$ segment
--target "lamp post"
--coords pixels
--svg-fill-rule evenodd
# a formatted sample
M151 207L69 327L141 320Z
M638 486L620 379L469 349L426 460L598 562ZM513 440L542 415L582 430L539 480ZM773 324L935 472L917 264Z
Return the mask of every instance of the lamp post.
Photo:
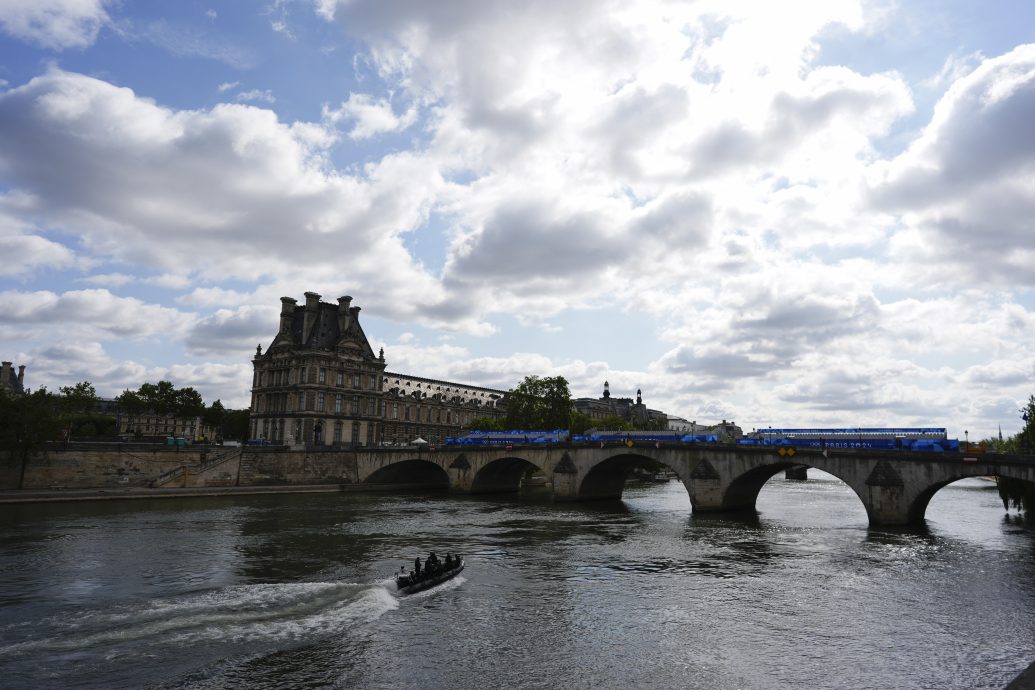
M965 441L966 447L969 451L969 431L965 429Z

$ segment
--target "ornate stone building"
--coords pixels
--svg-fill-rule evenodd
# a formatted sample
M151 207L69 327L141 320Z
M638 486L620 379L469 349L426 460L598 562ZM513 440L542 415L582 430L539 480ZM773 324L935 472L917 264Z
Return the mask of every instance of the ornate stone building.
M459 434L476 418L496 418L505 416L503 405L506 393L499 390L386 372L383 383L385 395L384 443L407 443L419 437L433 444L442 444L447 437Z
M351 306L351 296L339 297L337 305L321 302L321 295L307 291L304 307L294 299L283 296L278 333L264 354L259 346L254 357L250 438L285 445L350 446L410 443L420 437L431 443L442 443L447 436L458 434L463 424L476 417L502 415L503 391L385 372L384 350L375 355L359 322L360 307Z
M592 398L578 398L573 401L576 410L594 420L602 420L612 417L617 417L629 422L640 424L651 422L663 428L666 426L668 415L658 410L649 409L642 401L642 393L638 388L635 401L631 398L615 398L610 395L609 383L605 380L602 396L596 399Z

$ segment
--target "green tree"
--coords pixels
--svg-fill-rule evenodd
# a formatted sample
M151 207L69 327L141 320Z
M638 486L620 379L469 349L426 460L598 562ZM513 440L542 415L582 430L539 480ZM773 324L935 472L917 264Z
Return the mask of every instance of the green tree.
M577 411L572 411L569 429L571 434L576 435L585 434L587 430L595 426L594 420L587 415Z
M4 420L0 427L0 451L6 455L10 465L18 467L17 489L23 488L27 465L31 457L45 449L46 442L56 440L62 428L62 424L58 411L58 401L44 388L40 388L33 392L17 396L9 395L0 388L0 419Z
M472 431L504 431L502 418L485 417L472 419L465 429Z
M563 376L549 377L533 376L525 376L524 381L509 392L507 399L506 427L510 429L569 429L573 407L568 383Z
M205 425L214 429L217 438L222 438L224 434L223 427L228 416L228 412L218 398L209 406L205 408L201 415Z
M224 424L224 438L245 441L249 438L250 422L250 410L246 409L239 410L233 409L228 409Z
M997 482L1000 495L1006 509L1013 507L1024 512L1027 520L1035 522L1035 483L1003 477L999 477ZM1006 440L1002 447L1005 452L1018 452L1024 454L1030 454L1035 453L1035 395L1031 395L1025 406L1018 411L1025 424L1019 433Z
M127 428L134 429L134 423L141 414L145 412L148 408L147 404L138 392L134 391L126 390L116 398L119 407L120 413L126 415L127 419Z
M1018 449L1025 454L1035 454L1035 395L1031 395L1025 406L1018 411L1025 425L1016 437Z
M94 386L88 381L84 381L71 386L63 386L59 388L61 394L58 400L65 428L65 439L70 438L73 432L73 428L90 424L93 428L93 433L96 433L96 425L92 420L83 418L96 416L97 402L97 395Z
M88 381L84 381L71 386L60 387L61 397L60 402L63 411L74 414L81 414L95 412L97 404L97 395L94 386Z
M162 380L155 384L148 382L141 385L137 392L147 408L159 414L164 415L173 413L177 406L177 391L171 382Z
M202 397L193 387L186 387L184 388L175 390L173 394L173 405L172 412L177 418L186 419L197 417L201 415L205 409Z

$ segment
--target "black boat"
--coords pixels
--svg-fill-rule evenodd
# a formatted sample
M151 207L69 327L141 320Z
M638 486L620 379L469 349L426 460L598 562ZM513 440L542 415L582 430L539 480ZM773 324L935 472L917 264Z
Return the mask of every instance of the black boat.
M424 572L421 577L415 580L409 575L396 576L396 583L399 593L406 595L413 594L433 587L454 577L460 573L464 568L465 563L462 557L457 564L448 569L443 568L436 571L429 575Z

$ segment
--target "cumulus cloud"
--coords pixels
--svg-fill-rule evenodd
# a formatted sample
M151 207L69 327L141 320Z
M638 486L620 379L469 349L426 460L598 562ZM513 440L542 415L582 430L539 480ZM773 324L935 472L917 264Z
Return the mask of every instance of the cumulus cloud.
M330 122L335 124L343 120L354 122L348 136L353 139L364 139L384 133L401 131L407 129L417 120L417 110L412 107L400 116L395 114L392 104L386 99L375 99L368 94L351 93L348 99L337 109L324 108L324 118Z
M952 266L949 275L980 275L986 280L1035 285L1035 276L1030 269L1035 256L1035 235L1031 220L1035 215L1035 134L1029 124L1035 115L1035 45L1024 45L1000 57L990 58L951 86L936 107L934 116L919 138L903 154L886 165L876 166L872 202L880 209L902 213L908 231L897 238L898 250L910 253L918 259Z
M258 307L246 306L235 309L218 309L212 314L197 321L186 335L186 345L191 352L201 354L220 354L241 357L257 344L266 345L277 329L279 309L272 305L268 307Z
M94 43L101 28L111 20L105 6L111 4L109 0L6 0L0 7L0 27L4 32L23 40L56 50L71 48L84 48Z
M6 339L20 329L38 335L39 331L53 330L54 324L61 324L65 338L71 330L94 339L135 339L182 333L193 321L193 316L170 308L149 304L135 298L119 297L104 289L89 289L64 292L60 294L48 291L22 292L8 290L0 293L0 309L5 316L0 331Z
M384 282L383 266L390 265L399 289L408 294L418 284L427 302L434 303L442 295L405 249L398 236L423 224L432 197L442 180L432 164L408 153L389 156L356 177L327 170L324 155L335 136L314 123L283 123L270 111L243 105L221 104L208 111L171 111L130 91L90 77L54 70L0 96L0 127L13 134L0 142L0 173L14 185L49 199L33 212L42 221L77 232L86 249L96 257L135 264L174 277L185 286L183 267L190 266L193 274L257 279L256 265L268 276L291 275L297 265L308 265L312 281L348 270L359 283L368 275ZM423 306L409 300L394 300L395 309L412 312Z

